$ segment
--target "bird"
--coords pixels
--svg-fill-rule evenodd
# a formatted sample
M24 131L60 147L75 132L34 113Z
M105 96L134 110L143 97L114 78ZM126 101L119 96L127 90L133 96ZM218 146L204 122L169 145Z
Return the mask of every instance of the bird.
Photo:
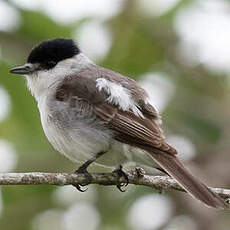
M150 102L148 93L134 80L121 74L97 65L81 52L78 46L72 39L62 38L56 38L43 41L33 48L28 56L26 64L11 69L10 73L23 75L26 79L29 90L36 99L44 132L51 145L59 152L74 162L83 164L75 172L87 172L87 168L93 163L116 170L117 166L123 174L122 165L133 163L137 165L145 165L154 168L159 168L177 181L179 185L183 188L192 196L210 207L221 209L228 208L227 203L198 179L194 177L178 158L176 149L168 144L161 128L161 118L158 112Z

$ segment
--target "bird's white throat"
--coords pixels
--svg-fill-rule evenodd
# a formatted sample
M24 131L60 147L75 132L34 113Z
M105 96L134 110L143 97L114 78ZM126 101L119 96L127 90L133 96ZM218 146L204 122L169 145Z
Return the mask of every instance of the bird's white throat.
M84 69L93 64L93 62L87 57L84 54L80 53L72 58L66 59L62 61L58 62L58 64L53 68L49 70L41 70L29 75L25 75L27 80L27 85L32 94L36 99L38 101L44 96L48 93L47 90L48 89L55 86L66 77L73 74L83 70Z

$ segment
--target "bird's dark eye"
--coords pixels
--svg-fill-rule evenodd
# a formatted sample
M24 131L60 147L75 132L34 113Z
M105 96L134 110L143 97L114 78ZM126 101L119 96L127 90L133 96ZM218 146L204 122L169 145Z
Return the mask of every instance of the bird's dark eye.
M57 63L58 62L52 61L48 61L44 63L43 66L45 69L50 69L54 67Z

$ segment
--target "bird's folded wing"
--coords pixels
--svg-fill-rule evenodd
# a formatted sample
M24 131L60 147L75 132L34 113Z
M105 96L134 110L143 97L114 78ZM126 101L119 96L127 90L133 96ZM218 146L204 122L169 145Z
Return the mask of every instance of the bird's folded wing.
M160 129L156 123L149 119L136 116L133 112L129 111L123 111L119 109L108 103L102 103L97 105L93 105L94 112L98 117L104 121L106 126L114 131L115 135L115 139L121 142L126 143L138 147L146 149L150 148L154 148L169 153L176 154L176 150L175 150L165 142L164 138Z
M176 154L176 150L174 149L165 142L164 137L158 123L157 118L158 115L155 109L150 104L142 102L142 95L136 95L136 101L141 101L137 105L143 116L139 116L130 109L124 110L108 99L111 96L108 90L99 90L97 86L97 79L101 77L101 75L94 77L91 72L85 72L77 74L79 75L67 78L65 82L60 85L57 91L56 99L71 103L71 107L73 107L73 101L77 99L82 101L92 108L90 109L102 123L104 125L113 131L115 136L113 137L118 141L142 148L154 148L172 154ZM130 87L130 94L134 94L135 86L139 90L144 90L131 80L130 84L136 84L134 87Z

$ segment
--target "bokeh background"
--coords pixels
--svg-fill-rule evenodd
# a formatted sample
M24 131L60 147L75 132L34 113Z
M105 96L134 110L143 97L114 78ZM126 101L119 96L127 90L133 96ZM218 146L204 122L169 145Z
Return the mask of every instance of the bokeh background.
M197 176L211 186L230 188L230 41L230 1L223 0L72 0L0 0L0 172L28 172L32 171L55 172L72 172L78 167L53 150L43 133L39 119L39 114L34 100L28 91L23 77L8 74L10 68L24 63L31 48L42 40L60 37L72 38L77 41L84 53L97 63L134 78L147 89L155 106L161 113L168 142L178 149L179 155ZM0 229L9 230L81 230L198 230L230 230L230 212L208 209L187 195L179 192L166 192L162 194L150 188L129 185L126 193L120 193L116 188L90 185L88 191L82 194L72 187L38 186L1 186L0 191Z

